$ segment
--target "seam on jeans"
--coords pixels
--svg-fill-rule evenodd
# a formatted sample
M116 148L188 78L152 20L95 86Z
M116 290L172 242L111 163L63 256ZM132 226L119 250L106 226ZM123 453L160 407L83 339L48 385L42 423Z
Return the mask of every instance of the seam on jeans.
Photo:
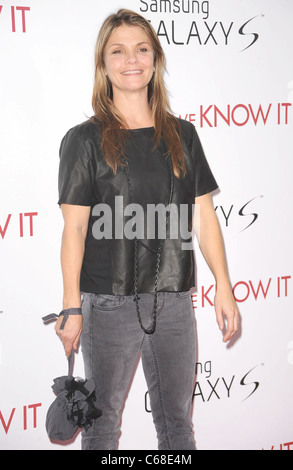
M93 309L92 298L90 301L90 323L89 321L90 328L89 332L90 336L90 350L91 358L90 362L91 364L91 376L93 376Z
M159 397L160 406L161 410L162 418L164 430L166 440L168 449L171 449L170 438L169 440L168 433L168 428L165 415L165 411L163 401L161 386L160 375L159 370L156 353L155 348L150 335L148 335L148 336L150 343L154 361L158 387Z
M95 376L94 375L93 370L93 311L92 298L91 296L89 300L90 304L90 312L89 327L90 345L90 352L91 358L90 356L91 372L91 377ZM92 438L94 437L94 433L93 431L94 427L93 424L89 430L88 435L87 437L91 439ZM89 431L91 434L91 436L89 436Z

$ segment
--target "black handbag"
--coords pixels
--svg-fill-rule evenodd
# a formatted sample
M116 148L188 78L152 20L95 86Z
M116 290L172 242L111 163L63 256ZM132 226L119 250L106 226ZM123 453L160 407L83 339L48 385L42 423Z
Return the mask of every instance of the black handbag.
M45 425L48 436L51 440L66 441L71 439L80 427L88 431L94 420L101 416L102 411L95 406L95 385L93 377L87 380L72 377L74 361L74 352L73 349L68 360L68 375L55 378L52 387L53 391L57 396L50 406L47 412ZM58 316L65 316L59 329L63 329L69 315L76 314L80 314L80 309L68 309L61 312ZM58 315L54 314L50 314L42 318L43 322L47 323L57 319Z

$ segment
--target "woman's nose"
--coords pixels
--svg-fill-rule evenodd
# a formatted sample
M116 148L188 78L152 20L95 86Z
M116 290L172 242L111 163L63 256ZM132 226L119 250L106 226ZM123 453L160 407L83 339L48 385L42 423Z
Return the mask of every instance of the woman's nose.
M137 62L137 56L135 51L128 51L126 57L126 62L129 63L133 63Z

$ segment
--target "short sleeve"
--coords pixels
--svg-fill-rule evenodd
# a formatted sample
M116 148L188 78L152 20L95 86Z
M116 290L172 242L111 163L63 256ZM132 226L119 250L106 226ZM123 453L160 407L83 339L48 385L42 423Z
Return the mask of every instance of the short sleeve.
M195 127L192 124L193 130L193 135L192 146L191 150L193 159L195 164L195 198L211 192L217 189L218 185L211 170L207 160Z
M61 203L86 206L92 206L93 182L94 178L92 162L89 155L84 141L80 133L78 126L77 126L66 133L61 142L60 149L60 158L58 182L59 198L58 202L59 206Z

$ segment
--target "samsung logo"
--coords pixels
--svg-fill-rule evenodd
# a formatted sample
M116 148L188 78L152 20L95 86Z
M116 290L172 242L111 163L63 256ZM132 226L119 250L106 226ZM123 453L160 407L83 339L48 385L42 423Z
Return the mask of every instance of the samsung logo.
M192 0L164 0L146 1L140 0L140 11L144 13L149 12L147 11L158 13L181 13L204 14L203 19L207 19L209 16L209 1L205 1L201 2Z

